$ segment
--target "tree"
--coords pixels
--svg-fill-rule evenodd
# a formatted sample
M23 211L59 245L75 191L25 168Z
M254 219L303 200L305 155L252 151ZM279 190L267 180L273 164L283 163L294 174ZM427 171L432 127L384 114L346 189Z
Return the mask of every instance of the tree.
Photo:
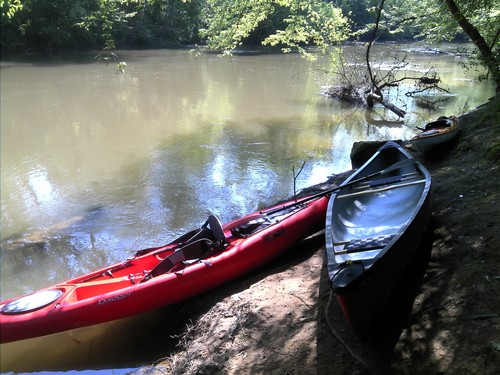
M364 65L359 62L348 61L342 50L338 50L331 54L332 71L340 80L324 89L324 95L352 103L366 103L369 114L376 102L380 103L400 118L405 116L407 112L385 99L385 93L389 89L397 87L405 80L412 80L421 89L438 88L439 80L430 70L422 76L416 77L398 74L408 65L405 56L401 57L397 52L384 56L385 60L390 59L390 70L374 69L372 65L371 49L381 35L391 31L387 24L387 18L385 12L385 6L386 0L378 0L378 5L369 9L373 14L374 22L366 25L354 34L359 35L369 35L364 54Z
M175 43L191 42L197 38L197 31L200 27L199 20L199 14L201 7L201 0L100 0L98 8L82 20L78 25L100 36L101 42L105 44L104 50L111 50L115 48L116 43L122 45L141 45L160 44L164 41Z
M59 47L70 48L82 46L87 47L93 43L92 37L89 33L74 26L78 22L95 6L95 0L48 0L44 1L38 0L5 0L0 3L2 10L2 32L1 39L3 48L15 49L18 45L27 49L34 47L45 50L51 50Z
M15 45L19 43L17 35L19 33L17 32L19 25L14 20L15 14L19 12L23 7L21 0L0 0L1 20L1 33L0 38L2 48L15 49Z
M500 57L500 3L496 0L421 0L417 1L407 1L404 7L390 9L391 23L395 29L412 28L417 31L416 37L422 37L432 42L439 42L453 39L462 33L468 36L476 48L478 53L476 57L472 56L471 62L479 61L486 66L497 85L497 89L500 88L500 75L499 71Z
M198 30L200 26L200 12L205 0L9 0L0 0L2 32L0 36L2 50L14 51L31 49L44 51L57 49L80 48L103 48L110 51L116 47L161 45L166 42L175 43L190 43L198 40Z
M254 32L268 20L273 18L276 29L271 31L263 39L262 44L272 46L281 45L285 51L290 51L290 48L294 48L307 55L306 46L313 46L325 49L346 40L348 36L348 21L342 14L341 10L330 3L319 0L237 0L233 1L223 0L207 0L206 15L205 22L207 26L201 30L202 36L206 37L208 47L214 49L222 49L225 53L229 53L242 44ZM281 20L275 20L277 14L283 16Z
M324 48L335 44L345 39L347 24L340 8L352 19L356 20L354 25L356 29L354 35L368 35L367 30L374 25L369 23L367 28L360 28L362 22L368 23L367 13L360 8L369 9L374 0L360 0L352 1L340 0L326 1L316 0L311 2L287 0L238 0L234 1L220 0L207 0L206 27L202 31L208 42L209 47L231 51L239 45L267 20L277 13L285 15L281 28L262 39L264 44L283 44L304 51L303 46L313 43ZM409 33L432 42L452 39L464 32L469 37L480 53L470 61L480 61L488 68L490 73L500 88L499 68L500 8L498 0L387 0L384 8L383 17L380 21L379 28L385 30L388 34Z
M444 0L453 17L464 31L470 38L477 48L485 65L493 76L497 84L497 89L500 89L500 79L499 66L500 62L499 55L500 51L498 47L498 40L500 33L500 7L496 1L495 5L498 9L495 10L497 16L487 17L488 19L492 18L496 18L496 24L494 19L492 24L496 26L496 30L487 27L485 31L489 32L493 31L493 35L490 36L491 40L490 46L478 29L478 28L473 25L464 12L460 9L455 0Z

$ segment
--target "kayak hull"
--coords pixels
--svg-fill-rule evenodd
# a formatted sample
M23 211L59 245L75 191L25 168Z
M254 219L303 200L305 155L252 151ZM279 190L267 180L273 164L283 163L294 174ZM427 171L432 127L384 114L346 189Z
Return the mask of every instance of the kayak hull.
M152 276L151 270L159 269L170 256L178 251L179 244L175 242L161 247L139 251L134 258L125 261L36 292L32 295L46 291L57 291L52 294L58 297L41 307L23 313L9 312L7 307L16 305L18 298L0 302L0 343L16 341L92 325L139 314L179 302L214 288L243 275L269 262L303 239L323 229L328 197L320 197L296 206L294 202L285 203L279 207L293 207L279 217L275 218L248 235L235 235L237 229L252 222L267 220L267 212L276 212L276 207L254 213L230 223L222 227L226 242L223 248L216 249L204 257L183 261L167 272Z
M411 145L422 154L425 154L439 146L452 140L456 137L461 130L459 120L455 116L451 116L449 121L451 122L451 126L445 127L436 127L422 132L411 139Z

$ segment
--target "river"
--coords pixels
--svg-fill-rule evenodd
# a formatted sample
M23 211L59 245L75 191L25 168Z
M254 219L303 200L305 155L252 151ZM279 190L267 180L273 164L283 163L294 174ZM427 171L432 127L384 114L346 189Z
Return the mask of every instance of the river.
M495 93L491 82L478 82L477 73L464 70L459 64L464 58L448 53L427 53L405 46L408 74L420 74L434 67L441 76L443 85L450 92L409 101L403 92L413 89L408 81L390 99L408 112L402 121L380 106L369 120L364 109L321 96L321 87L331 82L327 60L308 61L295 54L265 53L261 50L247 51L228 57L182 50L119 51L117 61L108 63L95 59L95 54L88 54L3 61L0 65L1 83L1 298L23 294L127 258L138 249L162 244L203 222L209 213L216 214L223 223L293 195L295 173L305 166L296 180L296 190L327 180L330 175L350 169L349 153L354 142L365 140L410 139L419 125L443 115L461 114L484 102ZM373 56L388 56L393 46L378 46ZM125 62L124 73L117 69L118 60ZM112 366L121 367L126 365L118 359ZM390 63L380 66L387 71Z

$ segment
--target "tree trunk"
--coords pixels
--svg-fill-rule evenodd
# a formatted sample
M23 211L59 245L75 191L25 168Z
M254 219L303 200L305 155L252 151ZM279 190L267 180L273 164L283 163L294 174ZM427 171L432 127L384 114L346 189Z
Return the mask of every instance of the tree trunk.
M406 113L405 111L399 108L395 105L389 102L386 102L382 96L372 92L367 97L367 106L368 108L372 108L374 104L374 102L378 102L382 104L385 107L390 110L398 116L400 117L404 117Z
M497 92L500 88L500 83L499 62L495 57L492 50L478 30L472 25L464 15L454 0L444 0L452 15L463 30L467 34L478 49L483 59L485 64L491 73L497 85Z
M377 83L371 69L370 58L370 51L373 43L374 43L378 29L381 16L382 10L383 9L385 0L381 0L381 1L378 7L377 16L375 26L371 37L369 42L367 46L366 55L366 62L370 80L372 87L377 87Z

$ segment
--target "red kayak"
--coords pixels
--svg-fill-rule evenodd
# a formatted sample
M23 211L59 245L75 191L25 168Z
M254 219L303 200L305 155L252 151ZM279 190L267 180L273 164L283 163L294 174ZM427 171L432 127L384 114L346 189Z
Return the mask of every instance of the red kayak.
M272 260L298 242L323 228L328 198L322 194L276 206L251 214L222 226L215 216L210 216L203 226L186 234L167 245L138 251L134 257L125 261L24 296L0 302L0 343L6 343L78 328L131 316L182 301L234 279Z

